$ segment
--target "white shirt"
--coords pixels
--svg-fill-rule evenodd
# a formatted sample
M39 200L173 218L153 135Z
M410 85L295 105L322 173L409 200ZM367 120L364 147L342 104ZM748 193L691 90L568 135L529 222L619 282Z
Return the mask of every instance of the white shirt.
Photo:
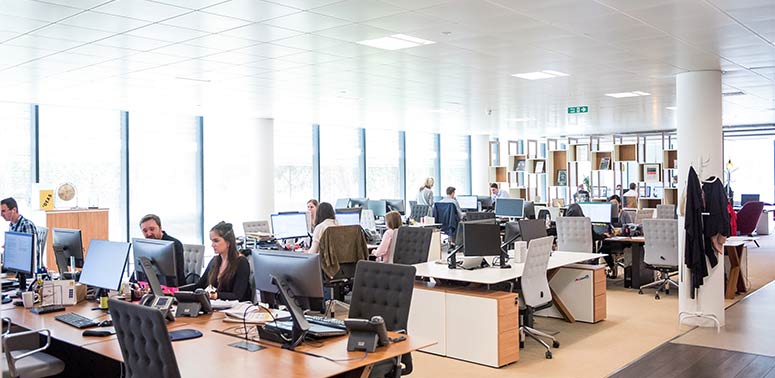
M315 227L312 238L312 244L307 252L312 253L318 253L319 245L321 239L324 231L329 227L338 225L335 219L326 219Z

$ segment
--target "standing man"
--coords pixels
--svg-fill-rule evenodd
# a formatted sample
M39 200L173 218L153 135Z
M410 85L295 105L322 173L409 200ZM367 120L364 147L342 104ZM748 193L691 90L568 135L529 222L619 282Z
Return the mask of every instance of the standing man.
M162 230L161 221L159 217L153 214L149 214L141 218L140 225L141 230L145 238L150 239L173 241L174 243L175 260L177 280L177 286L182 286L186 284L186 278L184 266L184 251L182 243L177 239L170 236L164 231Z
M33 242L36 247L36 258L37 266L41 266L42 252L39 247L37 229L33 222L22 216L19 212L17 203L15 199L11 197L0 200L0 214L5 221L9 221L9 231L14 232L32 234L33 236Z
M491 196L493 204L496 202L497 198L509 198L509 195L507 191L499 189L499 185L496 183L491 183L490 188Z

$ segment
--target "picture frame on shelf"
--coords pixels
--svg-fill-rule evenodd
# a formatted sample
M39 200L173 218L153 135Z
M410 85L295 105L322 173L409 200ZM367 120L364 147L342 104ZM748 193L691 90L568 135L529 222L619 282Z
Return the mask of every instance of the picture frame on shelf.
M526 161L524 160L517 160L516 165L516 171L525 171L526 163Z
M544 169L544 162L542 161L537 161L535 167L535 173L543 173Z
M643 168L644 172L644 183L660 183L659 175L659 171L660 167L659 164L644 164Z
M608 170L610 166L610 158L608 157L602 157L600 161L599 170Z
M567 186L567 170L565 169L559 169L557 172L557 186Z

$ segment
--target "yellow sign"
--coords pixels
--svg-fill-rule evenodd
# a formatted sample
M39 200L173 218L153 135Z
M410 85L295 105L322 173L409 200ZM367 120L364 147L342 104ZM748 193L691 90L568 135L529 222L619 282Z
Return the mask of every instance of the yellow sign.
M54 210L54 190L40 190L40 210Z

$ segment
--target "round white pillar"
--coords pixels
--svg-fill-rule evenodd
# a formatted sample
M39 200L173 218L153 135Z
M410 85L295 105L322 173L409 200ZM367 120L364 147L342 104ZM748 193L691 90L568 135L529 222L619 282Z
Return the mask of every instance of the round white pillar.
M489 185L488 181L489 175L489 135L471 135L471 171L472 195L489 195Z
M255 125L256 129L255 138L257 144L255 150L255 160L248 165L257 171L256 177L262 178L260 183L254 183L256 206L255 210L261 219L269 219L269 215L274 212L274 154L273 119L260 118L255 120Z
M694 299L690 298L691 292L690 274L684 263L685 233L683 228L685 219L684 215L686 178L690 167L694 167L701 181L711 176L723 177L722 89L720 71L698 71L678 74L676 78L678 152L679 232L679 313L696 313L713 314L724 326L724 259L721 255L715 268L709 268L709 273ZM707 326L716 326L711 320L695 317L685 320L684 324Z

